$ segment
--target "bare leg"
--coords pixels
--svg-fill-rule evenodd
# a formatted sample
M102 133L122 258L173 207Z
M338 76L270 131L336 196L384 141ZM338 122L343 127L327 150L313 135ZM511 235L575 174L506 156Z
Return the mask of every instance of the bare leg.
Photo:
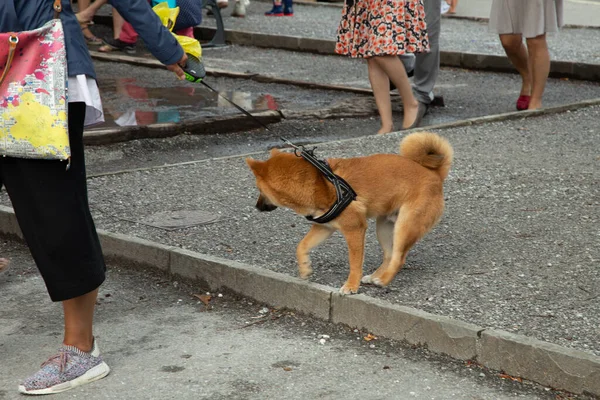
M81 11L85 10L86 9L90 6L91 2L91 0L78 0L78 10Z
M88 352L92 350L93 344L93 318L98 289L86 294L69 300L63 301L64 319L65 328L64 337L64 344L73 346L83 351Z
M115 39L119 39L121 32L123 26L125 22L124 18L119 14L117 10L113 8L113 34Z
M544 34L534 38L526 38L529 55L529 61L531 69L532 81L531 101L528 109L531 110L542 108L542 99L550 69L550 57L546 40L546 35Z
M389 85L389 79L388 77L375 60L375 58L367 59L369 78L374 95L381 121L381 127L378 132L378 134L393 132L393 123Z
M414 96L405 68L399 58L395 56L378 56L368 59L369 75L376 102L379 110L382 122L382 127L378 133L389 133L393 128L393 124L391 108L391 102L389 90L389 79L397 87L402 99L404 112L403 124L402 127L407 128L411 126L417 118L418 108L418 102Z
M379 66L383 70L398 89L402 99L404 112L403 124L403 128L408 128L414 123L417 117L418 109L418 102L414 96L405 68L400 59L396 56L382 56L375 58ZM388 97L389 95L389 87L388 89Z
M89 0L87 0L88 6L84 8L82 2L77 15L76 13L78 19L80 23L83 22L87 22L92 21L95 15L101 7L107 4L108 0L97 0L93 3L89 5Z
M451 0L450 3L450 8L448 12L451 14L455 14L456 12L456 8L458 4L458 0Z
M500 36L500 40L509 59L521 76L522 80L521 95L529 96L531 93L531 77L529 63L529 57L527 49L523 43L522 35L518 34L504 34Z

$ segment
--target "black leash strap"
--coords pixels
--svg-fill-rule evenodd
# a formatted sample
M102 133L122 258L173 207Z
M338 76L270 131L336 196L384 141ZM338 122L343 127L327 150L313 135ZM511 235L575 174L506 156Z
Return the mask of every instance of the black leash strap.
M203 80L200 83L207 87L210 90L215 93L220 97L225 100L232 105L237 109L247 116L248 116L268 131L270 131L270 129L263 123L249 112L226 97L210 86Z
M309 221L323 224L331 221L341 214L348 205L356 199L357 195L350 185L342 178L334 173L329 165L326 161L317 159L314 153L315 148L308 150L302 145L299 146L284 138L280 137L282 141L293 148L295 155L304 159L319 170L325 176L328 181L332 183L336 191L336 202L326 213L319 217L315 218L311 216L305 216ZM210 86L202 79L202 84L232 105L244 114L254 120L269 132L270 130L267 126L249 112L224 96Z

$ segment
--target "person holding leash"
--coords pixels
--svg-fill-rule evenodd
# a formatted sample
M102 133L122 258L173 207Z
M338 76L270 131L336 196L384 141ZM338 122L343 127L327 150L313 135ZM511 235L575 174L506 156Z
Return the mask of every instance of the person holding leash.
M71 166L66 170L63 161L8 157L0 157L0 184L6 188L22 232L44 281L52 302L61 302L64 313L64 335L62 345L56 354L48 359L37 372L22 382L18 389L22 394L53 394L100 379L109 374L109 368L100 355L98 344L93 334L93 319L98 289L105 279L105 265L99 240L89 208L83 144L84 125L103 121L103 111L93 66L80 25L73 11L69 0L0 0L0 33L32 31L59 17L64 31L69 94L68 101L68 130L71 152ZM180 65L185 65L187 57L173 35L167 30L145 0L111 0L112 5L131 22L156 58L182 79L186 76ZM9 73L6 84L12 84ZM29 107L25 102L19 107Z

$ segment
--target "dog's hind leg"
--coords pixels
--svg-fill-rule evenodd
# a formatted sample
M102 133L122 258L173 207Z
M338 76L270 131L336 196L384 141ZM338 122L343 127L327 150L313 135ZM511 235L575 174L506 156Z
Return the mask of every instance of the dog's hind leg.
M414 206L406 205L402 207L397 220L394 226L393 252L389 263L386 268L377 270L370 278L370 282L379 286L387 286L394 278L404 264L409 251L415 243L419 240L436 224L440 217L443 209L443 203L437 207L429 203L427 204Z
M379 216L376 221L376 230L377 238L383 250L383 261L377 270L373 275L367 275L362 278L362 283L372 283L372 277L379 275L386 269L392 257L394 230L394 222L386 216Z
M298 263L300 278L307 279L312 274L312 270L310 256L310 252L312 249L320 244L331 236L335 230L324 225L313 224L310 230L300 242L297 247L297 252L296 252Z

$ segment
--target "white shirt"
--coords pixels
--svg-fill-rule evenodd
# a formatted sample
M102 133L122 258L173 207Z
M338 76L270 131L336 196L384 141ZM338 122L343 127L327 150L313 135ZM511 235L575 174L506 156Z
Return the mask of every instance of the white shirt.
M68 102L84 102L86 105L86 114L84 124L84 126L92 125L104 122L104 116L102 103L98 87L96 81L92 78L82 74L68 78Z

